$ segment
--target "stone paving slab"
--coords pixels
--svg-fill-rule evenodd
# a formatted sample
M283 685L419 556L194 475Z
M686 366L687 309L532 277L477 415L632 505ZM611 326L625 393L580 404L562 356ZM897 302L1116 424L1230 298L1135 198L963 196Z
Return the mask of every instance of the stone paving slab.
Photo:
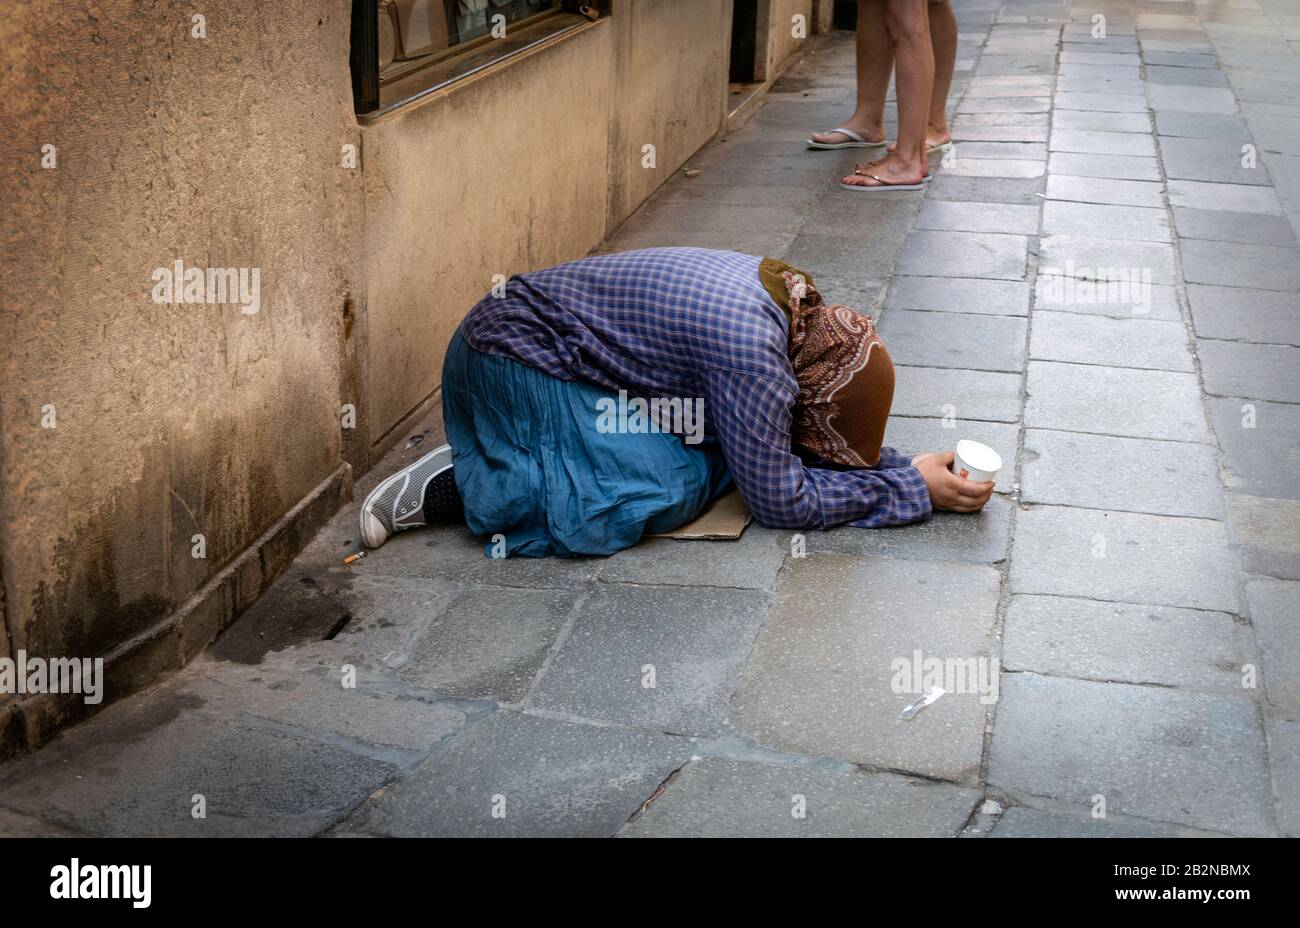
M1054 105L1057 109L1094 111L1099 112L1117 112L1140 113L1147 110L1146 102L1141 96L1112 94L1095 92L1064 92L1058 91L1053 98Z
M1217 67L1217 58L1212 54L1206 54L1152 51L1144 51L1143 58L1148 69L1154 67L1167 68L1194 68L1213 69Z
M662 202L652 201L648 208L637 212L619 230L619 236L654 235L669 239L686 228L698 232L717 232L737 228L761 228L771 232L793 234L798 232L805 218L784 204L764 201L744 204L731 204L731 209L719 210L714 202L705 199L692 202L666 200ZM735 157L745 157L746 153L728 148Z
M927 199L962 201L995 202L1019 204L1037 204L1044 186L1044 177L1025 178L960 176L943 171L929 184L925 195Z
M86 835L74 829L56 825L38 818L0 808L0 839L29 838L86 837Z
M360 671L378 678L392 679L394 670L404 663L414 642L429 623L437 618L462 589L460 584L446 580L393 577L338 577L319 573L315 578L330 591L330 596L348 619L332 638L306 637L285 648L267 651L248 647L226 648L226 642L237 637L242 620L210 647L207 654L217 660L254 664L281 660L300 666L329 667L332 673L345 664L352 664ZM248 633L241 636L251 644L255 643L256 634Z
M1051 54L1009 54L991 53L987 48L980 57L979 64L980 73L987 76L1027 74L1049 74L1053 72L1055 55Z
M1155 144L1149 135L1130 132L1083 130L1053 127L1049 148L1054 152L1074 152L1125 156L1154 157L1156 153Z
M1028 367L1027 398L1024 420L1027 427L1178 441L1209 442L1209 435L1202 410L1199 384L1194 374L1150 370L1128 369L1031 360Z
M1078 75L1073 73L1061 73L1055 88L1058 93L1098 93L1110 95L1126 95L1141 98L1145 91L1145 84L1133 69L1116 69L1127 70L1133 75L1128 78L1113 77L1105 78ZM1142 111L1134 110L1128 114L1136 115Z
M1136 64L1095 64L1064 62L1058 69L1058 85L1061 80L1082 81L1092 81L1094 90L1100 96L1100 89L1109 81L1124 81L1140 79L1140 70ZM1105 110L1091 109L1075 110L1085 112L1092 111L1096 112ZM1055 112L1068 112L1072 111L1059 109ZM1136 115L1146 116L1145 111Z
M804 547L809 554L827 553L990 564L1002 561L1006 556L1010 526L1011 506L1000 493L996 493L980 513L937 512L925 522L905 527L864 530L848 526L839 527L823 532L804 533ZM1010 486L1011 476L1009 468L998 479L1003 492Z
M959 125L952 125L951 130L953 140L959 143L970 141L979 142L1013 142L1046 143L1048 136L1048 129L1044 126L1027 126L992 124L982 125L971 123L971 114L963 114Z
M289 659L270 660L260 665L242 665L204 659L175 681L177 696L199 700L211 710L234 720L261 719L297 729L327 741L332 736L381 749L389 748L422 753L466 724L466 711L454 706L433 703L412 694L382 690L383 681L358 670L354 687L344 687L342 665L332 668L295 666Z
M779 254L771 252L750 252L781 258L796 267L808 269L817 268L816 274L810 269L815 281L820 274L848 278L864 276L873 279L888 279L898 248L897 240L890 247L869 249L856 239L832 234L801 232L787 248L783 248ZM863 196L847 191L841 191L846 196ZM904 196L890 192L888 196Z
M691 757L690 742L670 736L571 723L532 715L504 711L495 713L443 747L402 781L374 798L348 821L347 828L373 834L415 837L611 837L668 776Z
M617 240L602 246L596 253L666 247L688 247L724 250L733 250L745 253L778 257L791 247L795 237L793 233L780 233L763 230L687 230L673 233L654 230L640 232L630 232L620 235ZM779 184L782 179L778 176L769 180Z
M665 791L620 834L624 837L953 837L959 831L981 797L977 791L956 786L910 779L892 774L769 763L757 763L710 757L690 762L668 785Z
M1239 607L1234 573L1224 524L1216 521L1113 511L1034 505L1018 514L1010 576L1012 592L1099 598L1121 602L1176 606L1236 613Z
M1235 143L1239 145L1251 142L1251 134L1240 116L1197 112L1160 111L1155 114L1156 127L1160 136L1214 139Z
M1024 80L1013 83L998 83L992 78L974 78L967 85L964 96L968 100L987 98L1032 97L1047 97L1051 94L1052 80L1045 76L1027 76Z
M953 693L942 698L905 723L897 715L915 697L891 690L895 658L913 663L915 655L960 660L991 657L999 578L992 568L946 563L821 555L793 560L783 577L775 605L756 642L741 686L732 701L731 718L736 730L771 748L824 756L965 783L978 777L987 709L978 693Z
M607 559L598 576L602 583L660 584L678 586L699 586L770 590L774 585L788 548L783 545L784 534L751 522L738 540L704 540L648 539Z
M1171 242L1172 235L1165 209L1048 200L1043 209L1042 229L1044 234L1086 236L1099 238L1154 242Z
M1243 694L1244 630L1228 613L1108 602L1066 597L1017 595L1012 597L1004 622L1002 663L1008 671L1029 671L1048 676L1213 690Z
M1300 471L1300 407L1293 404L1278 404L1232 398L1213 398L1210 402L1215 434L1223 453L1227 486L1233 491L1257 496L1284 499L1300 499L1300 488L1293 476Z
M1236 101L1231 90L1224 88L1200 87L1154 84L1148 84L1147 95L1151 109L1158 113L1166 110L1231 114L1238 112Z
M1160 182L1111 179L1100 181L1096 178L1076 176L1065 174L1055 174L1047 178L1046 199L1090 203L1109 204L1134 207L1164 207L1163 186Z
M1263 686L1268 702L1289 718L1300 718L1300 581L1255 578L1246 583L1246 595L1252 624L1255 629L1263 664L1262 673Z
M238 723L202 712L203 701L164 684L112 706L88 724L75 728L36 753L5 767L0 784L4 807L60 825L75 823L77 830L100 836L312 836L339 819L397 772L396 764L281 730ZM195 796L204 797L206 818L194 818Z
M933 416L1008 422L1019 420L1021 378L1019 374L906 366L896 358L896 386L892 409L894 415L925 417Z
M1181 323L1132 318L1122 319L1059 312L1035 314L1030 345L1030 358L1084 364L1189 372L1195 369L1189 350L1187 331Z
M603 562L603 558L587 557L564 559L515 557L490 559L485 553L483 540L477 539L463 526L441 526L397 534L380 548L369 551L364 561L345 567L340 564L342 554L325 562L333 576L347 579L383 577L485 583L500 586L565 589L581 586L593 579ZM358 536L354 514L350 519L335 519L339 527L324 530L338 535ZM345 554L359 547L359 540L353 540Z
M1105 796L1106 811L1243 836L1274 834L1268 770L1257 710L1249 698L1124 684L1072 680L1022 673L1006 675L991 747L989 780L992 785L1033 795L1053 797L1091 808L1094 796Z
M1090 809L1080 811L1074 815L1047 812L1020 806L1007 809L998 819L989 837L996 838L1152 838L1188 836L1193 830L1163 823L1150 822L1127 816L1103 819L1091 817Z
M1078 235L1046 235L1040 240L1039 257L1039 272L1044 275L1058 275L1095 280L1110 280L1121 279L1142 282L1149 280L1154 285L1174 285L1177 281L1173 248L1167 243L1125 241Z
M1300 837L1300 723L1283 719L1273 719L1268 726L1275 788L1278 799L1278 819L1281 834L1288 837Z
M542 709L645 729L686 734L715 734L722 727L728 701L737 685L755 634L767 613L768 597L757 592L696 586L671 587L615 584L600 586L582 602L571 630L542 674L529 703Z
M1181 243L1184 277L1187 282L1294 292L1300 289L1300 259L1295 248L1277 247L1217 241L1213 242L1185 239Z
M1241 213L1224 210L1206 210L1175 208L1173 214L1176 231L1181 238L1200 239L1248 244L1286 246L1295 247L1295 236L1289 222L1284 217L1258 213Z
M1042 159L971 157L962 158L959 152L946 168L945 174L950 177L1003 178L1012 179L1041 178L1045 172L1045 167Z
M1283 211L1274 190L1270 187L1171 179L1167 183L1168 196L1171 206L1195 209L1259 213L1271 215L1281 215Z
M1218 468L1218 458L1212 445L1161 441L1029 428L1025 433L1021 483L1022 501L1091 508L1104 504L1108 509L1155 514L1221 519L1226 515Z
M1227 497L1234 541L1239 547L1244 569L1251 573L1300 581L1300 535L1295 531L1300 522L1300 501L1289 499L1272 499L1233 493Z
M905 310L891 310L885 315L879 330L894 360L912 365L1019 373L1024 368L1026 324L1024 319L1011 316L925 312Z
M958 115L970 113L1047 113L1050 109L1050 100L1049 96L1033 97L1010 97L964 97L956 111Z
M1243 110L1247 115L1251 128L1260 147L1266 155L1271 152L1295 154L1300 148L1300 109L1279 107L1257 104L1243 104ZM1264 160L1268 165L1267 156Z
M1269 185L1270 181L1266 171L1259 166L1243 166L1242 144L1233 141L1162 136L1158 138L1161 157L1167 177L1219 183L1250 185Z
M1223 73L1211 67L1190 68L1183 66L1165 66L1148 63L1145 70L1145 80L1154 84L1170 84L1186 86L1227 87L1227 80Z
M1015 126L1027 128L1038 128L1047 129L1051 120L1048 114L965 114L959 119L953 119L954 125L967 127L978 126Z
M1138 67L1140 60L1136 52L1086 51L1076 50L1070 46L1066 46L1060 53L1059 60L1063 65L1078 64L1084 64Z
M886 309L897 309L988 314L993 315L1028 316L1030 289L1028 282L964 278L896 276L892 281L884 304Z
M1205 339L1296 345L1300 345L1300 312L1296 311L1295 295L1290 293L1191 284L1187 289L1191 312L1197 335Z
M845 278L819 274L814 279L824 297L833 302L839 302L865 313L874 314L880 311L887 283L863 277Z
M1300 347L1268 345L1198 339L1197 346L1206 392L1219 396L1242 396L1287 403L1300 403Z
M850 239L844 246L858 250L873 250L884 247L894 251L915 222L918 210L925 203L915 197L887 196L873 198L858 196L837 186L819 198L810 213L799 210L789 210L799 223L806 223L809 214L817 216L815 232ZM820 285L822 277L835 276L818 262L815 275L811 265L805 268ZM862 275L860 269L855 269L850 280Z
M1147 113L1102 113L1080 110L1060 110L1052 114L1053 130L1069 130L1136 133L1149 134L1151 130L1151 122Z
M1036 279L1034 309L1060 311L1124 319L1135 318L1180 322L1182 318L1176 290L1171 285L1146 284L1141 277L1116 275L1101 281L1090 281L1077 277L1043 274Z
M916 219L916 228L930 230L1015 233L1034 236L1038 230L1038 207L1031 205L1023 205L935 200L924 200ZM962 146L963 154L969 146Z
M1052 152L1049 157L1048 170L1051 175L1061 174L1096 178L1100 181L1108 178L1158 182L1161 178L1157 158L1092 153Z
M524 699L559 632L578 602L578 592L490 588L464 590L425 628L411 646L409 659L398 666L399 678L408 684L446 696L514 703Z
M965 232L913 231L905 241L896 269L896 273L923 276L966 277L1018 280L1025 278L1026 240L1023 236Z

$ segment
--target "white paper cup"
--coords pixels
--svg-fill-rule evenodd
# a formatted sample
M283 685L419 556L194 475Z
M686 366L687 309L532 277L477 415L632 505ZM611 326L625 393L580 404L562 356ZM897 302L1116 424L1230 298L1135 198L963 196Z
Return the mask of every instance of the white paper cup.
M959 477L978 483L994 480L1002 465L1001 457L995 450L984 444L970 440L961 440L957 442L952 470Z

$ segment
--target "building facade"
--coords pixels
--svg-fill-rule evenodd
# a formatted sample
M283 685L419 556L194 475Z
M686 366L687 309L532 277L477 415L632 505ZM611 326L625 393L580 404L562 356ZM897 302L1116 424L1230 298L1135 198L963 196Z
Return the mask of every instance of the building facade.
M159 0L146 18L127 0L8 3L0 119L13 151L3 164L4 259L0 266L0 657L104 657L108 702L185 664L252 603L409 424L437 403L442 353L462 315L500 278L580 256L594 248L698 149L726 128L736 79L760 90L775 79L812 33L830 27L830 0L616 0L590 5L509 0L317 0L227 0L204 11L179 0ZM36 746L87 709L82 701L51 694L0 693L0 754Z

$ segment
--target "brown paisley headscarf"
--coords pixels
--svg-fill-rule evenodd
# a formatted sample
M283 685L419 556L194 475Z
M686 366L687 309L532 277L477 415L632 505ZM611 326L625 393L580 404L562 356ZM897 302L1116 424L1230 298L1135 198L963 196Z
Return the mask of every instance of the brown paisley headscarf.
M827 304L809 279L786 265L779 271L787 289L790 318L789 356L800 390L794 413L793 442L827 461L854 468L873 467L878 463L894 390L894 367L871 317L839 304Z

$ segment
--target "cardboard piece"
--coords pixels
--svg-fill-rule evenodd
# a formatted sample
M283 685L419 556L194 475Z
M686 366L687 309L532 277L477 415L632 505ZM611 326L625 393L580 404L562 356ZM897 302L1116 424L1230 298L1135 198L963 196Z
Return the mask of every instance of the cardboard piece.
M663 537L684 540L734 540L739 538L750 521L752 517L737 489L733 489L713 502L695 519L670 532L651 535L646 537Z

